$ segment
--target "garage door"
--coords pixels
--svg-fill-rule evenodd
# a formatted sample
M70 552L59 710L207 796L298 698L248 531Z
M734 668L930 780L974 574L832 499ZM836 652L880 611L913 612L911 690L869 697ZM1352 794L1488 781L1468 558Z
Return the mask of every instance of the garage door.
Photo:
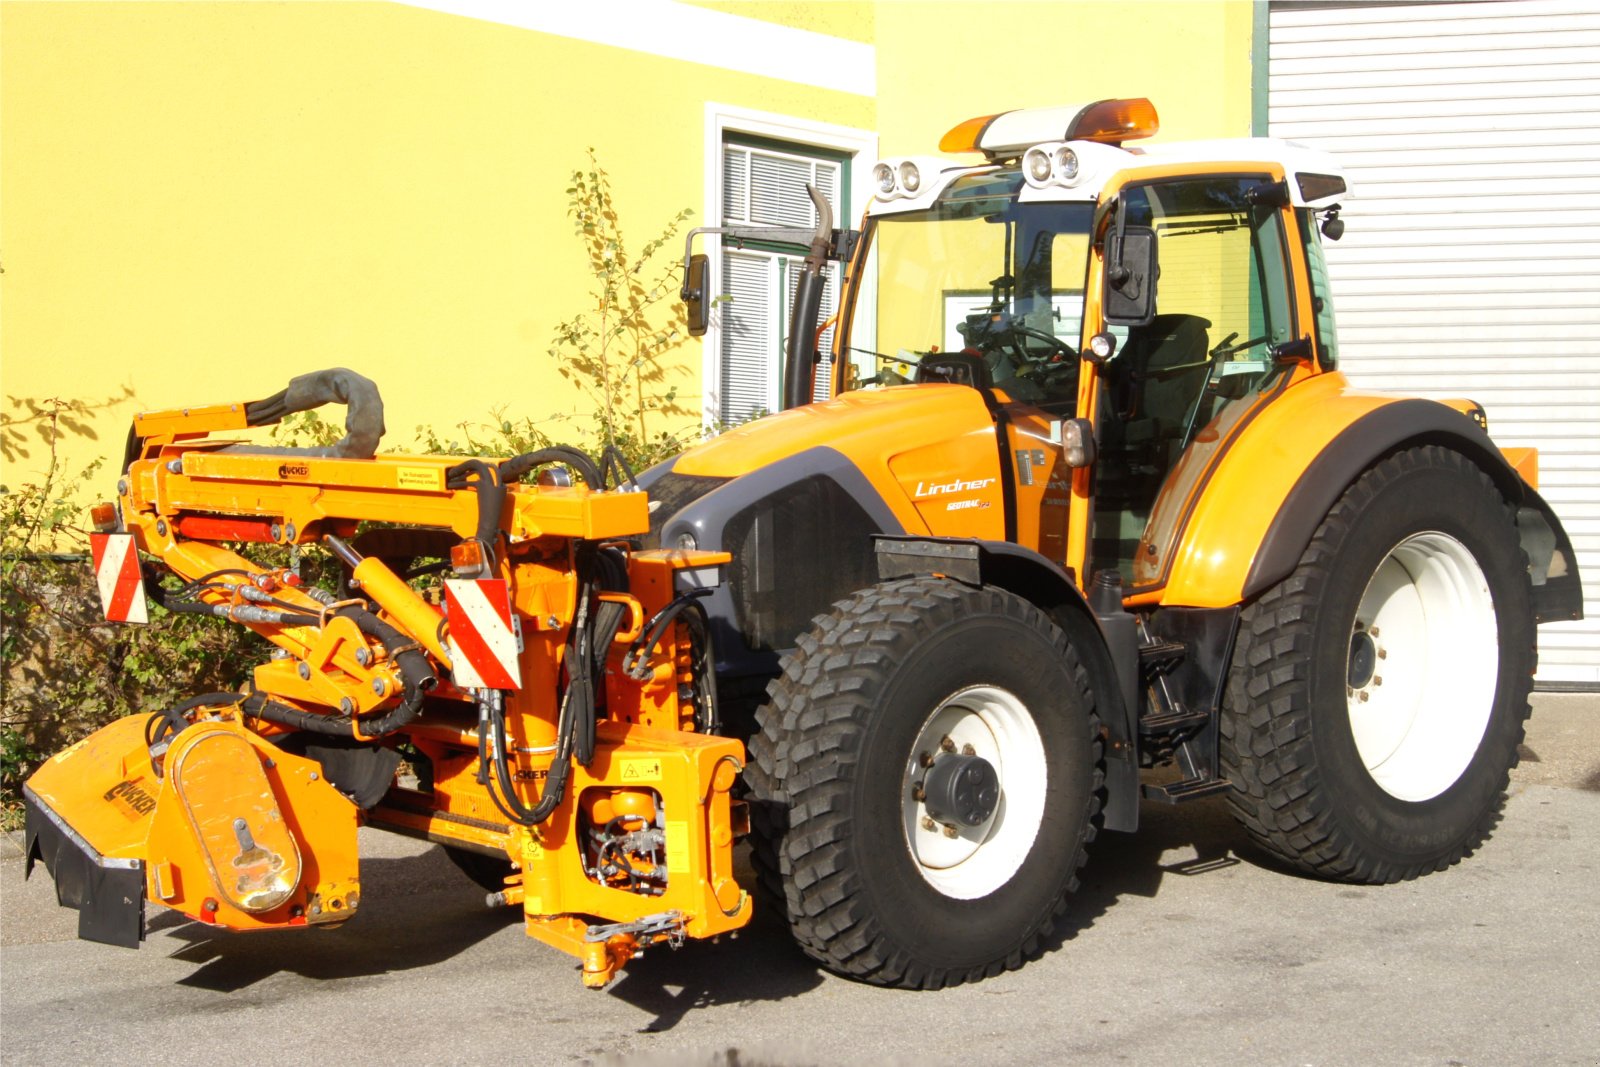
M1327 255L1340 328L1342 366L1357 384L1435 397L1468 396L1484 404L1493 436L1503 446L1536 446L1540 452L1540 488L1562 519L1575 544L1586 593L1586 621L1540 628L1540 686L1600 688L1600 3L1520 2L1270 5L1268 132L1335 152L1348 167L1353 191L1343 214L1348 231Z

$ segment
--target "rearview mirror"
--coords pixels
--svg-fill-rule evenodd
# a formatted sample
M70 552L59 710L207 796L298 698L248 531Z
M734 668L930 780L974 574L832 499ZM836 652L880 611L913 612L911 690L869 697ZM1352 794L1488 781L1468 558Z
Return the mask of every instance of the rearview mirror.
M1107 236L1106 272L1102 303L1105 322L1110 325L1133 326L1147 326L1154 318L1156 303L1156 283L1158 276L1157 242L1154 230L1150 227L1128 226Z
M684 282L680 295L685 304L689 334L695 337L703 336L707 331L708 325L709 302L706 297L708 269L708 255L696 254L690 257Z

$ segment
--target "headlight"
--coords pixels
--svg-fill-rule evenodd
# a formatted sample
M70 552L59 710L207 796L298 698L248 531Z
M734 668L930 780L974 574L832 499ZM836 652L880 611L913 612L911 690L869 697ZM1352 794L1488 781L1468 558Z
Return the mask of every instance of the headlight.
M685 531L678 534L675 540L675 547L680 550L685 551L695 551L697 548L697 540L692 532Z
M879 162L873 169L873 181L880 195L888 196L895 191L895 174L893 169L886 163Z
M1048 153L1036 148L1028 151L1025 157L1025 166L1027 174L1030 180L1038 184L1044 184L1050 179L1051 171L1051 161Z
M900 164L899 171L899 179L901 187L908 193L915 193L920 186L920 171L916 164L908 160Z
M1068 467L1074 469L1092 466L1096 457L1096 444L1092 423L1086 418L1072 418L1064 421L1062 427L1063 457Z
M1064 146L1057 149L1054 154L1054 163L1056 175L1059 180L1070 182L1077 177L1079 167L1077 154L1069 147Z

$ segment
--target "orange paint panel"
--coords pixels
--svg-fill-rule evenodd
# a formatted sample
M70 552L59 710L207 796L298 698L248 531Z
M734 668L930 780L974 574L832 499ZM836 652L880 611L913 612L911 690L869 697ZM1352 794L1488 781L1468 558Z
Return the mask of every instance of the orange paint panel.
M1529 447L1501 448L1500 451L1507 462L1530 488L1537 490L1539 485L1538 449Z
M1219 608L1239 603L1251 563L1281 504L1308 466L1339 433L1365 414L1400 398L1355 390L1341 373L1327 373L1306 378L1287 389L1248 425L1220 463L1196 501L1161 598L1161 604Z
M987 417L965 434L902 452L888 462L899 494L912 500L925 529L938 536L1001 539L1005 533L1005 512L995 433Z
M967 386L925 384L916 386L845 393L837 399L768 416L724 434L684 455L673 469L678 474L733 478L822 445L843 454L869 481L908 532L928 529L923 513L909 498L919 479L968 480L997 476L997 451L990 417L980 394ZM903 460L910 453L949 445L964 427L972 432L958 438L964 443L947 456L949 465L936 469L919 459ZM988 530L987 519L969 525Z

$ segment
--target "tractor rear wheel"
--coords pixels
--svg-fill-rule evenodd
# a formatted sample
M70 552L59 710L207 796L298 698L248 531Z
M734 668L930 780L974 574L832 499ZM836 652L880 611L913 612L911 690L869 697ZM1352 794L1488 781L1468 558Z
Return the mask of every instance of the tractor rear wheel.
M1375 884L1408 879L1455 864L1485 840L1497 821L1527 716L1536 642L1529 577L1508 505L1489 478L1462 455L1435 445L1400 452L1375 465L1346 491L1320 526L1294 572L1243 611L1222 717L1222 763L1234 786L1231 807L1259 845L1301 870L1340 880Z
M1098 723L1084 672L1059 628L1034 606L1009 593L921 577L881 584L851 596L817 619L790 654L760 713L747 776L756 841L753 856L763 888L779 894L793 934L805 952L834 971L884 985L931 989L997 974L1036 953L1066 904L1097 823L1103 774Z

